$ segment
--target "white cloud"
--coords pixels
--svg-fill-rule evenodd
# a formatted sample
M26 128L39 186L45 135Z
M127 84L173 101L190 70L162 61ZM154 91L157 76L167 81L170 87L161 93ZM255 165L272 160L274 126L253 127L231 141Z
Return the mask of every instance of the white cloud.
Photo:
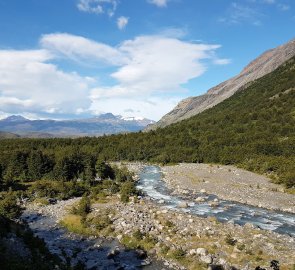
M56 116L64 114L88 114L92 112L110 112L130 116L127 111L131 108L147 118L159 119L162 115L168 112L185 94L183 87L188 81L201 75L206 71L208 63L215 64L228 64L230 60L217 58L215 52L221 45L213 45L194 43L163 35L140 36L123 42L116 46L112 46L74 35L58 33L41 36L40 45L42 49L30 51L18 51L0 50L0 108L3 113L20 113L43 116L48 115ZM109 77L104 78L104 81L112 81L112 84L101 84L92 78L86 77L73 72L61 71L53 60L71 59L79 63L92 62L94 67L100 70L102 66L108 65L107 70ZM179 97L167 99L168 94Z
M213 63L217 65L227 65L231 63L231 60L229 59L223 59L217 58L213 60Z
M84 97L88 95L88 79L80 76L74 73L66 73L60 70L54 65L46 62L52 58L49 53L44 50L26 51L0 50L0 107L3 112L16 113L28 112L35 113L63 113L74 113L78 107L88 108L91 102Z
M119 82L115 86L99 87L94 88L91 93L93 99L116 97L137 96L141 96L149 94L164 92L182 91L181 85L187 83L190 79L195 78L203 74L206 70L206 66L203 62L203 60L212 58L212 52L221 46L217 45L195 44L176 39L159 36L141 36L132 40L128 40L122 43L118 49L128 57L129 61L123 65L115 72L110 75Z
M159 7L166 7L168 2L168 0L148 0L148 4L149 3L153 4Z
M117 25L120 30L124 29L127 25L129 21L129 18L127 17L122 16L118 18L117 21Z
M132 98L133 99L127 98L97 99L95 101L94 99L90 110L95 114L105 113L110 111L116 115L123 115L127 117L135 116L139 116L155 120L159 120L161 116L162 116L174 108L180 100L184 98L184 96L180 96L172 98L162 97L155 97L144 98L146 99Z
M111 17L113 16L116 10L118 4L118 0L79 0L77 7L80 11L90 13L97 14L101 14L106 13Z
M63 56L79 62L80 60L84 61L86 60L90 62L95 61L99 61L111 65L121 65L127 61L126 57L118 50L108 45L90 40L80 36L71 35L66 33L57 33L53 34L43 35L40 41L41 46L45 48L55 54Z

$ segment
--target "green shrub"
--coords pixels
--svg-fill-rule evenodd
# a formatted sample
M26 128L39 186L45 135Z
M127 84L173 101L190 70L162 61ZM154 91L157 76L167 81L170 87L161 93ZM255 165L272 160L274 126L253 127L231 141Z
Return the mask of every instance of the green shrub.
M73 207L72 212L74 214L79 215L83 217L84 217L89 213L91 212L91 205L89 197L85 196L83 196L81 200L79 202L77 206Z
M17 218L21 215L22 211L22 210L18 203L17 204L17 199L14 193L10 192L9 192L4 195L4 198L0 199L0 216L2 216L9 219L13 219Z
M233 238L231 234L227 234L225 240L226 243L232 246L234 246L236 244L237 240Z
M183 258L186 254L186 252L182 249L175 249L177 250L173 250L171 253L171 257L174 259L178 260Z
M90 222L90 224L94 226L96 229L101 230L107 228L110 224L111 226L112 222L108 215L106 214L104 215L102 215L94 217Z

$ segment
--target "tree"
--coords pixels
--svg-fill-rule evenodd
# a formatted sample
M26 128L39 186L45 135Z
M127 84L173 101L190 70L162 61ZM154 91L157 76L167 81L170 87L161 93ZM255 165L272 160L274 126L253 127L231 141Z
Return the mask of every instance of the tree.
M43 157L42 152L38 151L31 151L27 160L28 170L28 178L31 180L40 180L43 174Z
M96 169L98 176L102 179L106 179L111 178L109 179L114 179L115 176L114 171L108 164L103 161L98 160L96 164Z
M96 174L95 165L95 159L93 157L89 156L88 156L85 158L84 165L83 180L87 182L88 183L92 184L94 180Z

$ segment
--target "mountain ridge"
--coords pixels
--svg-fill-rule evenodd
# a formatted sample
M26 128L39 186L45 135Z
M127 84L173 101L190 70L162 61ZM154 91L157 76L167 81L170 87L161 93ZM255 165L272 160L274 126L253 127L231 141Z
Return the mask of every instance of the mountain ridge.
M114 115L110 113L106 113L91 118L67 120L54 120L50 119L44 120L31 120L19 115L12 115L4 119L0 120L0 131L8 133L13 133L17 136L24 137L44 138L59 137L70 137L93 136L100 136L105 134L110 135L108 134L124 133L140 131L149 124L155 122L151 120L139 117L133 117L125 118L119 115Z
M157 123L147 126L146 131L158 129L191 117L213 107L231 96L238 91L245 89L250 84L256 80L273 71L285 62L290 59L295 55L295 39L292 39L291 41L272 49L266 51L252 61L245 67L242 70L239 74L209 89L205 94L194 97L189 97L180 101L174 109L162 117Z

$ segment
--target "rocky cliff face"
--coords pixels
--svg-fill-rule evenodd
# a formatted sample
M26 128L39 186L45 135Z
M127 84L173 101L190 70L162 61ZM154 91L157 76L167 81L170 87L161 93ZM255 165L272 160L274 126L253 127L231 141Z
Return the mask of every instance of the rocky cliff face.
M200 113L205 110L214 106L228 98L238 91L245 89L248 84L261 77L273 71L289 59L295 55L295 38L289 42L276 48L267 51L251 62L243 69L241 73L234 77L208 90L205 94L195 97L191 97L183 100L170 112L161 118L156 124L150 125L146 128L147 131L152 129L161 128L188 118Z

